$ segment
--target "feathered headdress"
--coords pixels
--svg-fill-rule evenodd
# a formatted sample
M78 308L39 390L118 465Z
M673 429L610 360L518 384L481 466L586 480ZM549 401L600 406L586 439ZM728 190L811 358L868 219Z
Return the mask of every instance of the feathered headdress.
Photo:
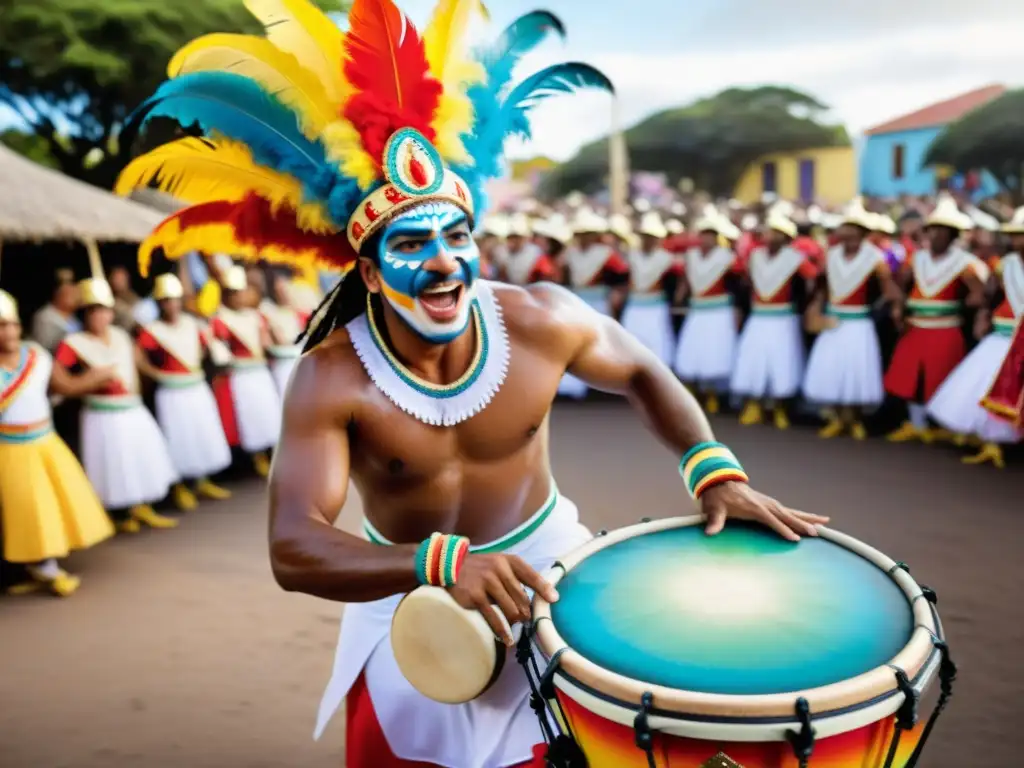
M613 91L610 81L592 66L576 63L554 65L511 87L514 65L551 32L565 36L559 19L541 10L515 20L492 46L467 53L464 38L473 13L487 14L479 0L441 0L422 36L391 0L355 0L349 14L349 31L343 32L308 0L245 0L246 7L265 27L266 37L228 34L205 35L182 48L169 63L169 80L128 119L128 133L140 129L153 117L169 117L188 127L198 125L203 136L182 138L135 159L123 171L115 188L120 195L150 183L192 205L166 219L139 249L140 268L146 273L152 251L159 246L171 259L195 249L346 270L354 262L361 246L396 212L428 200L444 200L463 208L472 218L483 210L483 183L501 174L505 139L512 135L529 136L528 112L540 99L590 86Z

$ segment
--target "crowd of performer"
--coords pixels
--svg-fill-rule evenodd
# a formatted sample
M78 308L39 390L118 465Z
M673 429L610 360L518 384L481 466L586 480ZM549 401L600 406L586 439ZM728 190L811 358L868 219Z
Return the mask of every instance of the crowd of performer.
M710 414L736 403L741 423L787 429L796 402L811 403L822 414L821 438L868 438L865 418L890 395L905 404L906 419L889 441L949 441L973 449L964 462L1004 467L1003 447L1022 440L1020 425L982 406L1024 311L1024 208L1002 227L1007 246L1000 256L971 246L972 221L945 197L927 217L896 223L854 200L819 240L783 206L768 210L756 226L741 227L711 205L686 225L651 210L636 218L602 215L586 204L567 214L489 216L477 230L488 276L514 284L561 282L601 313L617 319L697 393ZM4 561L26 566L27 579L11 588L15 594L43 589L66 597L81 583L59 562L71 551L91 546L117 533L177 527L181 518L154 510L157 503L183 511L232 495L213 479L239 458L265 478L281 426L281 401L312 302L298 300L297 282L279 271L250 272L225 257L204 257L208 288L216 286L215 304L201 308L175 272L158 275L148 298L137 297L124 267L77 282L59 272L51 301L35 314L26 339L16 299L0 291L0 500ZM584 382L566 374L558 394L579 400L588 394ZM895 345L885 344L886 326L898 333Z
M769 423L786 430L797 400L818 408L824 420L820 437L866 439L865 415L876 411L888 395L903 405L905 421L886 437L891 441L948 441L973 448L964 463L1004 466L1003 446L1022 440L1020 425L981 406L1009 349L1014 330L1024 311L1024 208L1001 228L1006 247L993 249L993 232L981 230L951 197L943 194L927 217L911 214L897 225L890 217L868 211L858 198L812 236L812 227L787 204L774 206L742 229L726 214L710 205L689 226L651 210L632 220L619 214L605 218L589 207L532 219L523 214L491 218L482 228L481 245L497 278L519 284L545 280L561 282L602 313L618 319L702 398L707 411L716 414L726 401L739 403L742 425ZM580 399L588 393L582 383L566 375L559 393ZM677 334L674 318L685 317Z
M159 274L150 297L141 300L130 292L128 272L122 268L75 283L68 274L59 273L51 302L34 315L31 338L24 338L17 300L0 290L0 374L4 379L0 407L0 506L4 561L25 566L27 578L10 589L15 594L45 589L62 597L72 594L81 582L59 563L71 551L92 546L115 534L177 527L179 518L157 512L153 505L164 501L181 511L194 510L200 502L225 500L232 494L212 479L241 455L258 475L266 478L281 426L281 397L300 348L295 343L308 317L290 297L290 279L273 272L266 296L244 267L220 260L214 281L220 304L211 311L199 312L176 273Z

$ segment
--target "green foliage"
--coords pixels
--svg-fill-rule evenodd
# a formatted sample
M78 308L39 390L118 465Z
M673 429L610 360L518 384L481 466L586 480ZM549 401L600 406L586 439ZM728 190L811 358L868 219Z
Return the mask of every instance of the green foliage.
M34 134L21 132L13 130L8 130L0 134L0 143L10 149L41 165L59 170L59 164L51 152L49 142L41 137Z
M0 101L19 113L34 133L44 139L65 173L108 187L127 159L128 148L110 144L122 120L166 78L166 64L177 49L195 37L212 32L262 33L261 26L237 0L0 0ZM330 11L342 11L348 4L342 0L319 0L318 6ZM94 147L105 153L101 161L89 169L83 161ZM64 148L56 136L64 132L69 138Z
M811 96L787 87L765 86L756 88L731 88L682 108L659 112L637 124L625 133L632 171L666 172L672 184L682 178L692 178L699 187L716 194L729 194L748 164L768 153L820 147L849 145L849 138L844 127L820 123L820 117L828 108ZM574 189L590 191L602 185L608 172L608 138L584 146L576 156L546 178L544 192L562 194Z
M925 159L926 164L950 166L960 172L987 170L1008 189L1023 193L1021 177L1024 166L1024 89L1013 90L969 113L946 128L931 145Z

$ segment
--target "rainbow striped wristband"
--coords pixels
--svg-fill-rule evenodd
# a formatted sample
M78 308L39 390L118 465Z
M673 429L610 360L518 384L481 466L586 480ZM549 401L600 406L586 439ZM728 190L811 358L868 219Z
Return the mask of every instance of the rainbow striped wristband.
M422 542L417 549L415 563L417 579L421 585L448 587L456 583L460 569L469 549L469 538L449 534L433 533L430 537Z
M679 465L679 471L691 496L696 500L708 489L725 482L734 481L747 483L749 479L735 456L729 448L719 442L702 442L692 447L682 458Z

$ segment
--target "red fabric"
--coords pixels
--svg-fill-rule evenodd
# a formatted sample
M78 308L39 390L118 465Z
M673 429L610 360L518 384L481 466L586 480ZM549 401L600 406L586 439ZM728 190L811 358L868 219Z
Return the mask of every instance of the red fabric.
M1018 325L1006 356L986 396L981 404L993 414L1019 427L1024 429L1024 321L1021 321Z
M528 279L529 282L536 282L553 280L558 275L553 261L549 255L543 254L536 261Z
M965 356L966 348L963 332L959 327L930 329L911 326L901 338L898 343L884 381L886 391L892 395L907 401L924 403L928 401L943 382Z
M62 366L70 370L78 366L84 370L90 368L78 355L70 345L62 341L54 352L54 359ZM116 396L132 394L120 379L112 379L91 394L103 396Z
M792 246L804 254L814 265L820 269L824 267L825 263L826 252L822 247L814 238L807 236L799 236L793 240Z
M191 371L173 355L164 350L155 337L144 329L140 329L137 335L137 343L146 353L155 366L162 371L169 373L187 373Z
M65 368L71 369L78 365L79 361L78 356L75 352L69 345L62 341L55 350L54 357L57 362Z
M214 317L210 326L215 337L227 343L231 353L235 357L241 359L254 359L255 356L251 350L235 336L225 323L218 318ZM261 327L266 328L266 320L262 315L258 315Z
M625 275L629 273L629 268L628 264L619 253L613 251L602 269L606 274L609 273L617 275Z
M212 387L226 438L230 446L237 448L240 444L240 440L231 391L229 377L226 373L214 377Z
M438 768L434 763L403 760L394 755L381 728L365 683L364 675L360 674L350 690L346 700L346 747L345 768ZM535 745L533 759L512 768L544 768L546 748L544 744Z

